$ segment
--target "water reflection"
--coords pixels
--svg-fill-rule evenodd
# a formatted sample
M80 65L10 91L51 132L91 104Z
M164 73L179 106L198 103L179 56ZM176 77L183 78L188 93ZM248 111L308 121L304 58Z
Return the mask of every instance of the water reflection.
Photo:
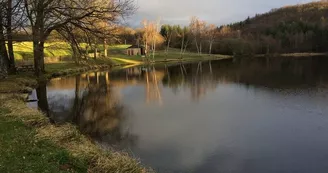
M43 84L35 91L39 100L38 107L47 114L52 121L58 124L69 122L76 124L84 134L89 136L104 147L114 147L132 152L135 156L140 157L143 162L161 172L324 172L328 169L326 160L328 155L326 151L328 128L328 109L326 105L328 98L327 82L328 78L328 59L322 58L301 58L297 59L283 58L274 59L258 59L250 61L234 62L229 60L172 65L148 66L140 66L118 71L106 72L98 72L51 80L47 85Z

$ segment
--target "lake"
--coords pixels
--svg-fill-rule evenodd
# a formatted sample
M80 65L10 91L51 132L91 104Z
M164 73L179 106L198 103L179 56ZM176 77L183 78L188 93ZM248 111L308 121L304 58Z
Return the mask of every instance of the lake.
M255 59L235 62L231 60L227 60L185 64L149 66L140 66L106 72L96 72L67 77L57 78L42 84L30 95L30 99L38 99L38 103L30 103L30 107L38 107L48 115L50 120L58 125L69 122L75 124L83 134L88 136L104 149L114 148L128 152L132 156L140 159L143 164L161 173L209 173L213 172L226 173L311 173L326 173L328 169L328 58L287 58Z

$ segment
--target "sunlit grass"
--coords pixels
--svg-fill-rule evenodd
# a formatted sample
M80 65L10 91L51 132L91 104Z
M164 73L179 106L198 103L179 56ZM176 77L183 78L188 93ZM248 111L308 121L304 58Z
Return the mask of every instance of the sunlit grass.
M151 57L153 56L151 51L149 52L148 57L137 56L129 56L126 54L126 50L130 45L112 45L108 46L108 58L103 57L104 45L100 44L98 46L98 52L97 59L93 59L94 53L90 47L88 53L89 51L88 59L86 63L91 65L98 64L122 65L131 64L137 64L149 61L157 63L179 61L187 61L204 60L213 59L228 58L231 56L217 55L212 55L204 54L200 55L196 53L186 51L182 56L179 49L170 48L167 54L165 50L157 50L154 59ZM57 57L65 58L64 62L69 64L69 68L71 67L76 68L71 64L73 59L70 59L72 52L68 43L62 42L53 42L45 44L45 57L47 57L47 63L61 63L64 61ZM19 43L15 43L14 47L17 64L33 64L33 46L32 42L21 42ZM81 43L81 48L85 49L87 45L86 43ZM53 72L54 71L52 67L48 66L48 71Z
M54 42L52 43L46 43L44 53L45 53L45 57L60 57L71 56L72 53L70 48L68 44L64 42ZM15 59L19 61L21 60L25 60L27 61L33 59L33 43L31 42L19 42L14 44L14 47Z

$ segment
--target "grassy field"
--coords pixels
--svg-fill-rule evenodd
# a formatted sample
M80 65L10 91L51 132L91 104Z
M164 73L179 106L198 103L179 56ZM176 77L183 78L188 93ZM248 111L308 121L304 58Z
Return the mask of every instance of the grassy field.
M71 50L68 44L64 42L55 42L53 43L46 43L45 46L45 57L60 57L71 56ZM21 60L28 60L33 59L33 46L32 42L19 42L14 44L14 52L16 60L20 61Z
M158 62L181 61L188 61L199 60L214 59L227 58L230 56L218 55L208 55L206 54L200 55L190 52L186 52L181 58L180 50L176 49L169 49L168 55L162 50L157 51L153 60L151 53L147 58L140 56L126 56L126 48L131 45L113 45L109 47L108 58L103 58L105 57L98 56L97 60L92 59L93 53L90 49L89 54L89 60L94 61L99 64L100 63L107 64L109 63L119 65L134 64L138 64L146 62L147 60L155 63ZM52 43L47 43L45 46L45 55L46 59L52 57L71 57L72 52L68 44L63 42L56 42ZM24 62L28 62L32 63L33 61L32 42L22 42L20 43L15 43L14 48L16 59L18 62L18 64L23 61ZM102 55L104 49L103 45L99 45L98 48L99 54ZM83 48L86 45L82 45Z

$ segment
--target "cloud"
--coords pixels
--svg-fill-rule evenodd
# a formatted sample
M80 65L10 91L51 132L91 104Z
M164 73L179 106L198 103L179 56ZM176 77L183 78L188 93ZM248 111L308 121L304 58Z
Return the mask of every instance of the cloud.
M278 8L284 6L310 2L313 0L273 0L269 1L265 0L197 0L135 0L135 2L138 7L137 13L127 21L130 26L136 27L140 25L142 19L155 20L160 18L162 23L175 24L187 25L189 21L192 16L196 16L210 23L213 23L218 25L222 24L226 24L238 21L245 19L249 16L253 16L256 14L263 13L269 11L274 8Z

